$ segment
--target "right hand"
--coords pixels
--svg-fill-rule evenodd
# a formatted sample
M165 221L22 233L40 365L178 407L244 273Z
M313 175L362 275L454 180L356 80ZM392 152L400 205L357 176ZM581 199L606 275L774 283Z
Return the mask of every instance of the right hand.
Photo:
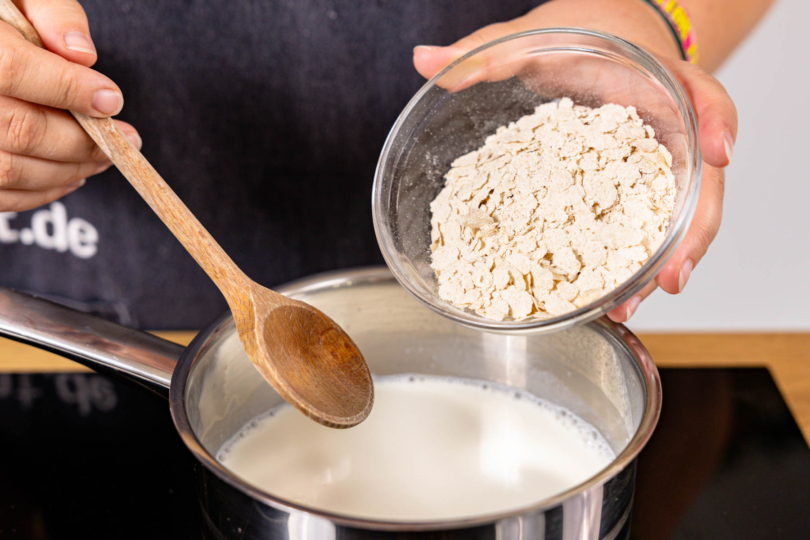
M646 48L666 64L682 84L693 104L698 119L700 147L703 159L703 176L697 209L688 231L677 250L653 281L632 298L610 312L607 316L615 322L626 322L644 299L659 287L671 295L682 292L692 271L706 253L721 225L725 177L723 168L729 164L737 131L737 112L733 102L721 84L701 68L681 60L679 50L666 25L654 9L642 2L623 0L559 0L545 3L520 18L486 27L447 47L417 47L414 51L414 64L419 73L428 78L432 77L448 64L471 50L496 39L519 32L533 29L570 26L596 29L620 36ZM634 85L635 78L626 78L626 67L604 68L608 64L594 57L586 57L563 65L556 57L546 61L530 55L520 69L532 68L524 72L514 72L484 58L472 66L469 74L452 78L443 86L451 91L457 91L483 80L504 80L518 73L530 89L533 84L553 93L557 81L563 81L562 89L570 96L571 85L566 82L566 73L572 69L583 71L576 80L583 82L581 95L585 97L597 95L605 102L636 105L640 110L652 111L659 107L671 107L669 101L662 101L658 94L639 92ZM596 85L605 91L600 95L592 90Z
M14 0L19 8L37 30L47 50L43 50L26 41L20 33L7 23L0 21L0 212L28 210L51 202L81 187L87 177L100 173L111 166L110 161L67 111L74 111L95 117L105 117L117 115L123 106L123 96L117 85L105 76L90 68L98 58L91 40L86 15L76 0ZM127 123L116 121L123 133L140 149L141 141L137 131Z

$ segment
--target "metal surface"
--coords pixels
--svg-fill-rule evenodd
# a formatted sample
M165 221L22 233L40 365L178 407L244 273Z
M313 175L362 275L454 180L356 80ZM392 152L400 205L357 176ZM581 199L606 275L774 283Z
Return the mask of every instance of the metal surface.
M401 523L365 520L312 509L259 490L221 466L214 458L221 445L255 417L282 400L264 381L244 354L230 315L224 315L199 335L182 355L173 374L170 392L172 414L182 439L202 465L199 476L201 502L212 538L320 540L401 539L586 540L627 538L634 485L635 458L652 433L660 411L660 378L645 349L626 328L603 320L556 334L540 336L510 336L482 333L457 325L425 308L398 285L386 268L338 272L298 282L282 289L284 293L317 306L345 328L359 346L374 374L422 373L489 380L521 388L568 408L600 430L619 457L594 478L550 499L515 511L444 522ZM0 296L0 333L97 366L102 366L153 386L162 386L172 361L166 353L179 351L161 340L6 290ZM139 352L132 343L143 343L148 350Z
M377 528L364 528L336 523L334 520L310 513L288 511L264 504L245 494L209 471L204 469L198 477L207 538L255 540L273 539L284 540L539 540L629 540L630 517L635 478L636 464L634 460L602 487L591 489L560 504L542 511L527 512L481 524L459 525L452 528L416 531L394 530L384 531Z
M0 287L0 336L35 346L63 356L98 371L121 375L162 394L167 396L172 373L184 347L149 334L127 328L105 320L73 310L52 302L8 289Z
M206 468L200 478L203 507L216 538L344 539L389 538L451 539L464 538L578 540L627 537L626 523L632 500L635 457L651 435L660 411L661 390L657 371L645 349L626 328L603 320L556 334L537 336L512 336L482 333L453 323L425 308L396 283L387 269L371 269L328 274L292 284L281 291L320 308L342 326L353 337L376 376L412 373L488 380L521 388L566 407L599 429L619 457L596 477L553 498L513 512L442 522L402 523L366 520L319 511L271 495L236 477L213 458L222 445L252 419L280 402L280 398L260 381L240 349L231 319L223 316L195 341L173 376L171 399L174 420L185 443Z

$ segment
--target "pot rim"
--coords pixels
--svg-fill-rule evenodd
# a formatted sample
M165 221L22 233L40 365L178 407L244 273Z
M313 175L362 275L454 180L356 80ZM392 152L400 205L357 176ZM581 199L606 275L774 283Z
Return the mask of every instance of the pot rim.
M209 326L198 334L182 355L173 374L169 398L172 417L183 442L202 465L226 483L254 499L276 509L289 513L307 513L340 525L366 529L392 531L417 531L459 529L490 524L503 519L543 511L557 506L581 493L602 485L630 465L649 440L660 417L662 391L659 373L648 351L629 329L604 317L587 324L599 326L618 346L627 349L636 360L634 365L644 382L645 402L644 412L635 434L619 455L605 468L588 480L557 495L530 505L502 512L442 521L421 521L403 522L360 518L311 508L267 493L234 474L216 460L203 446L193 431L187 414L186 393L188 378L195 364L222 333L232 331L233 320L229 312L215 319ZM324 273L286 284L275 290L286 295L382 282L397 282L388 267L369 267Z

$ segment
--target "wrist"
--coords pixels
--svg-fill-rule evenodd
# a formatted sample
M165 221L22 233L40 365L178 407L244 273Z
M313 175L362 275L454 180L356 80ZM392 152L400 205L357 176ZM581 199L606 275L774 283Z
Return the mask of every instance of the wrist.
M559 26L571 26L587 28L610 33L632 42L661 58L681 59L680 45L675 39L667 23L654 7L642 0L553 0L542 5L526 15L527 22L536 28Z

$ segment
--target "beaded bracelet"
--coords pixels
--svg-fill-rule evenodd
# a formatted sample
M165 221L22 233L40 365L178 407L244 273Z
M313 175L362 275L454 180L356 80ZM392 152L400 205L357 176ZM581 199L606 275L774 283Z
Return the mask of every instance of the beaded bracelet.
M680 47L682 58L687 61L696 64L698 59L698 51L695 37L695 33L690 19L685 9L674 0L643 0L655 8L657 12L662 15Z

